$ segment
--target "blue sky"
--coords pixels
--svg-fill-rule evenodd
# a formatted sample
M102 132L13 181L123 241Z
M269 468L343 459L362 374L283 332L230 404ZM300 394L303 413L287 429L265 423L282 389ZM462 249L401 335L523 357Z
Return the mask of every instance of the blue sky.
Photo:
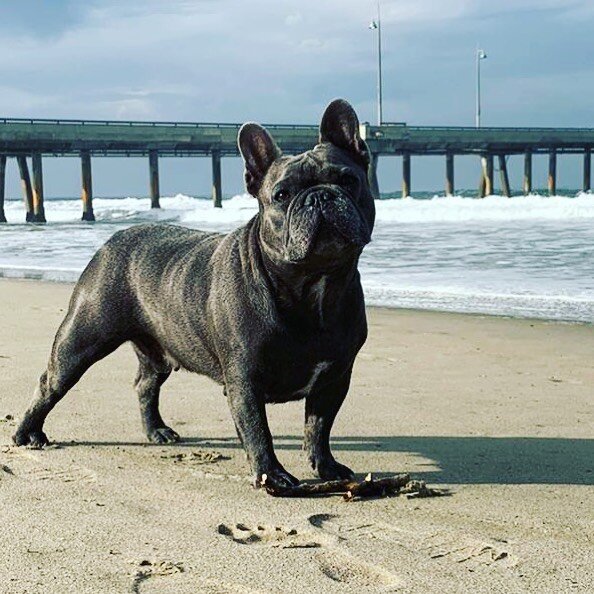
M124 1L0 0L0 116L183 120L241 122L247 120L281 123L316 123L327 101L342 95L354 104L362 120L375 120L375 34L367 27L376 10L373 0L266 0L128 0ZM564 126L594 126L594 1L584 0L383 0L384 70L384 119L415 124L472 125L474 114L474 52L478 41L489 56L483 64L483 125ZM141 159L94 159L95 195L147 195L147 164ZM162 193L209 194L210 162L197 159L163 159L161 166ZM47 195L77 195L79 191L79 162L75 159L45 159L45 182ZM413 159L413 189L441 189L444 168L441 158ZM578 157L561 157L559 165L559 185L576 187L580 178ZM380 165L380 183L385 191L399 186L400 159L384 158ZM238 159L223 160L225 193L241 191L241 165ZM475 187L479 175L474 159L463 158L457 170L457 186ZM7 195L19 195L15 163L9 165ZM520 184L520 160L511 159L512 185ZM536 161L536 176L544 182L544 158Z

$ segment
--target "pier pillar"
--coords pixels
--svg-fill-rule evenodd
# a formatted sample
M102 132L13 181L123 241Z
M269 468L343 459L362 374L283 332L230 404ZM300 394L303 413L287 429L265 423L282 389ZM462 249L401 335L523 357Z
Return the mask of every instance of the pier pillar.
M380 192L377 173L377 167L379 159L379 154L370 152L370 161L368 169L368 182L370 187L371 193L374 199L380 199Z
M151 208L160 208L160 198L159 177L158 150L151 149L149 152L149 170L150 190Z
M486 168L485 185L485 189L486 195L492 195L494 192L494 184L493 180L494 164L494 159L493 154L488 154L486 157Z
M556 195L556 180L557 158L556 149L551 149L549 152L549 157L548 180L548 191L550 196Z
M484 198L486 194L485 193L485 186L486 188L485 179L485 175L482 161L482 157L481 159L481 172L479 181L478 194L478 198Z
M7 157L4 155L0 155L0 223L4 223L7 222L5 215L4 209L5 191L5 177Z
M446 196L450 196L454 195L455 190L454 177L454 154L450 152L446 153L446 186L445 190Z
M532 153L530 150L526 150L524 154L524 168L523 191L524 195L529 195L532 191Z
M85 150L80 153L81 161L82 186L81 195L83 209L82 216L82 221L95 221L92 202L93 198L92 183L92 172L90 151Z
M42 158L41 153L33 153L32 156L33 192L33 200L34 222L46 222L44 207L44 196L43 177Z
M511 192L508 175L506 157L502 154L498 154L498 161L500 173L501 188L502 194L506 197L511 197Z
M591 148L586 148L584 152L583 171L583 191L587 192L591 190Z
M17 156L17 162L21 179L22 188L26 211L26 222L31 222L35 221L33 203L33 197L31 183L27 161L25 156Z
M493 194L493 154L485 154L481 156L482 175L479 190L479 197L485 197Z
M409 152L403 152L402 157L402 197L405 198L410 196L411 186L411 157Z
M212 155L212 192L213 206L217 208L222 208L222 192L221 169L221 154L219 150L213 150Z

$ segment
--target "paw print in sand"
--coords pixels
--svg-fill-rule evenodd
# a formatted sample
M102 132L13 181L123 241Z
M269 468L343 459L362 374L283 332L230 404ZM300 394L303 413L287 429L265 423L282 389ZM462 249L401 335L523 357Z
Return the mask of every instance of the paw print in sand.
M270 526L258 525L254 527L250 527L242 523L238 523L233 525L220 524L217 529L218 533L240 544L254 544L267 545L272 547L287 548L316 548L322 546L322 543L315 539L312 534L298 532L295 528L289 529L278 526Z

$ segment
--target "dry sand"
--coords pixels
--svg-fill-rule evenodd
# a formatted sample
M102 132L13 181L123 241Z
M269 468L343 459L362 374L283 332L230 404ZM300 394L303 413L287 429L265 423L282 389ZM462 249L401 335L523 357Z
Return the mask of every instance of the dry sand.
M502 592L594 592L594 327L474 316L371 309L369 341L359 357L350 394L334 429L334 449L338 458L363 474L408 472L435 485L450 485L453 496L431 499L392 498L345 503L339 499L274 499L248 486L246 461L237 441L221 388L202 378L178 372L164 385L163 417L187 439L182 444L165 447L145 444L132 382L135 371L134 353L127 345L94 367L48 418L45 430L57 446L40 452L8 446L15 421L0 421L0 484L0 593L157 592L161 593ZM21 415L45 364L54 332L64 313L72 286L0 281L0 417ZM302 402L269 408L278 456L291 472L303 478L311 476L301 452Z

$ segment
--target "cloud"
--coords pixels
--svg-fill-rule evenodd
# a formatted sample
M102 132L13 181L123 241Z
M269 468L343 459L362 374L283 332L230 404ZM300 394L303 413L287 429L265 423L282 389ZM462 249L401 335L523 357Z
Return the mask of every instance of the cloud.
M105 102L105 106L110 112L114 113L116 119L130 120L131 119L154 119L156 114L156 109L152 102L148 99L130 98L132 99L123 99Z
M301 13L297 12L295 13L291 13L285 17L285 24L289 26L292 26L301 23L303 19Z
M297 7L294 1L241 0L129 0L122 2L96 0L78 8L77 17L49 37L40 36L36 30L11 29L9 20L0 25L0 51L11 59L4 61L0 112L11 115L77 117L116 117L172 119L313 121L326 101L340 94L349 97L362 112L364 120L373 118L376 59L374 33L366 29L377 8L374 0L302 0ZM463 90L472 105L473 81L473 51L478 38L489 51L489 63L484 75L498 78L505 87L505 76L513 79L534 69L567 69L572 56L586 55L577 37L594 18L591 0L448 0L382 0L385 102L394 111L389 119L423 122L438 116L451 122L463 114L458 91ZM547 23L559 38L564 22L572 24L577 34L563 37L565 48L554 48L554 39L543 25ZM530 56L529 51L538 47L540 55ZM583 45L589 37L583 32Z

